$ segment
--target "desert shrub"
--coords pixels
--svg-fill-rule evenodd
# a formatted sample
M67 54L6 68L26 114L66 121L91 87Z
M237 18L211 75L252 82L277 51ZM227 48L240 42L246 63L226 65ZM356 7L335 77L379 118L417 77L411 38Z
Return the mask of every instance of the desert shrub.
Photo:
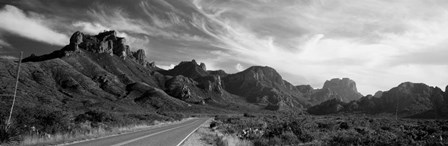
M90 110L86 112L77 116L76 116L74 121L77 123L82 123L88 121L89 121L95 124L99 123L112 122L118 120L112 114L97 110Z
M389 131L393 129L389 126L382 126L381 129L387 131Z
M244 113L243 116L246 117L257 117L255 115L248 113Z
M168 118L164 116L154 113L150 113L148 114L131 114L127 115L128 118L135 119L139 121L150 122L152 122L156 120L163 121L169 120L168 119Z
M293 132L289 131L284 131L280 136L282 140L282 143L291 145L292 144L296 144L301 142L298 138Z
M35 108L31 109L27 108L23 109L17 108L16 112L12 122L16 130L20 133L29 133L33 132L42 133L54 134L54 133L66 131L70 130L71 126L71 116L68 114L61 111L55 110L48 108L42 107L44 108Z
M223 121L228 120L230 117L227 115L216 115L215 118L216 120Z
M184 114L180 113L168 112L164 112L158 111L157 113L164 116L171 118L171 120L181 120L186 117Z
M219 124L215 121L212 121L209 126L209 127L213 129L214 128Z
M341 129L344 129L345 130L350 128L347 122L341 122L339 125L340 130Z
M256 146L273 146L280 145L282 144L282 140L281 138L276 136L277 137L267 138L261 138L253 140L253 144Z
M346 132L339 133L332 138L330 142L330 145L361 145L361 136L355 132L353 131L344 131Z
M325 130L329 130L331 131L335 129L336 125L336 123L334 123L330 121L331 122L324 122L320 123L322 122L317 123L318 127L319 128Z

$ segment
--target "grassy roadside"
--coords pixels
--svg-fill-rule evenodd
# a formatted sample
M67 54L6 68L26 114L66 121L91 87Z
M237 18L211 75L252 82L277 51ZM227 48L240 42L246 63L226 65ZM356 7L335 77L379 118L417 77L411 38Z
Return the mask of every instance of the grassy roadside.
M210 119L198 128L182 145L183 146L254 146L251 142L247 140L243 140L234 135L225 134L218 130L214 124L215 123L216 123L215 119Z
M58 133L51 135L46 135L42 136L36 135L30 135L24 136L23 141L18 144L21 145L62 145L72 143L79 141L89 140L104 137L117 135L144 130L157 127L163 126L167 124L172 124L186 121L192 118L186 118L179 121L164 121L166 122L155 121L150 124L143 124L123 126L110 128L105 128L101 127L95 128L85 132Z

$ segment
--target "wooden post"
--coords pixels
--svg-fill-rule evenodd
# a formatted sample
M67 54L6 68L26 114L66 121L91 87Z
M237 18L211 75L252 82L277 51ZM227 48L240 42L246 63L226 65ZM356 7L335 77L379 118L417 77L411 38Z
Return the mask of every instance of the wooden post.
M15 103L17 91L19 78L20 73L20 69L23 53L21 50L20 55L17 71L16 80L16 81L14 93L13 98L13 102L11 107L9 116L6 127L9 128L11 120L13 110Z

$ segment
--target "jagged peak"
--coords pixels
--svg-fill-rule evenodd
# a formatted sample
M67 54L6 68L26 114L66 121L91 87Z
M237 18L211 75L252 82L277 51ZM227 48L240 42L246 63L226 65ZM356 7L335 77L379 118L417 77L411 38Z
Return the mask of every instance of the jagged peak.
M117 36L117 31L113 30L108 31L104 31L99 33L95 35L84 34L83 32L79 31L74 32L70 38L70 43L66 46L60 50L55 51L49 54L44 55L40 56L34 56L32 55L24 59L24 62L31 61L35 62L36 61L41 61L64 57L64 56L68 56L79 53L81 48L82 49L88 52L95 53L103 53L108 54L112 56L117 56L123 59L129 58L133 59L140 64L144 66L154 66L149 63L146 59L146 54L144 49L139 49L135 51L131 51L130 47L126 43L126 38Z
M170 75L183 75L187 77L193 78L202 77L209 75L209 74L205 69L205 63L201 68L201 65L196 62L197 61L193 59L192 61L183 61L181 62L172 69L168 70L166 73Z
M175 68L177 67L188 66L192 68L199 68L203 70L204 71L206 71L206 67L205 63L202 63L202 61L199 65L195 59L191 60L193 61L183 61L179 63L179 64L174 67Z
M245 70L239 73L245 73L243 74L250 73L260 73L260 72L265 74L266 75L278 76L282 77L281 76L274 68L267 66L252 66L250 67Z
M353 90L353 91L357 91L356 84L356 82L348 78L334 78L330 80L326 80L324 84L323 88L331 88L335 86L342 86L347 87Z
M296 85L298 86L294 86L302 93L307 93L312 91L313 90L315 89L310 85Z

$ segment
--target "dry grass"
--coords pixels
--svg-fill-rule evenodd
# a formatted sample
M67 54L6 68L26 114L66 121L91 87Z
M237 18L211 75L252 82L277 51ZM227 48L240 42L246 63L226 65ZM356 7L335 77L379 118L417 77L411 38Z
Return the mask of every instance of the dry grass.
M253 143L247 140L245 140L241 139L234 135L222 135L224 136L220 136L219 139L220 139L219 146L253 146Z
M205 123L195 132L181 145L186 146L253 146L252 142L251 142L247 140L243 140L234 135L223 134L223 133L217 130L210 128L210 123L214 120L210 120Z
M126 133L139 131L162 126L168 124L183 122L190 119L190 118L179 121L171 122L163 122L155 121L151 124L130 125L126 126L110 128L106 129L102 127L96 128L83 132L60 133L52 135L32 135L24 136L22 141L19 145L53 145L57 144L70 143L78 141L89 140L97 138L117 135Z

